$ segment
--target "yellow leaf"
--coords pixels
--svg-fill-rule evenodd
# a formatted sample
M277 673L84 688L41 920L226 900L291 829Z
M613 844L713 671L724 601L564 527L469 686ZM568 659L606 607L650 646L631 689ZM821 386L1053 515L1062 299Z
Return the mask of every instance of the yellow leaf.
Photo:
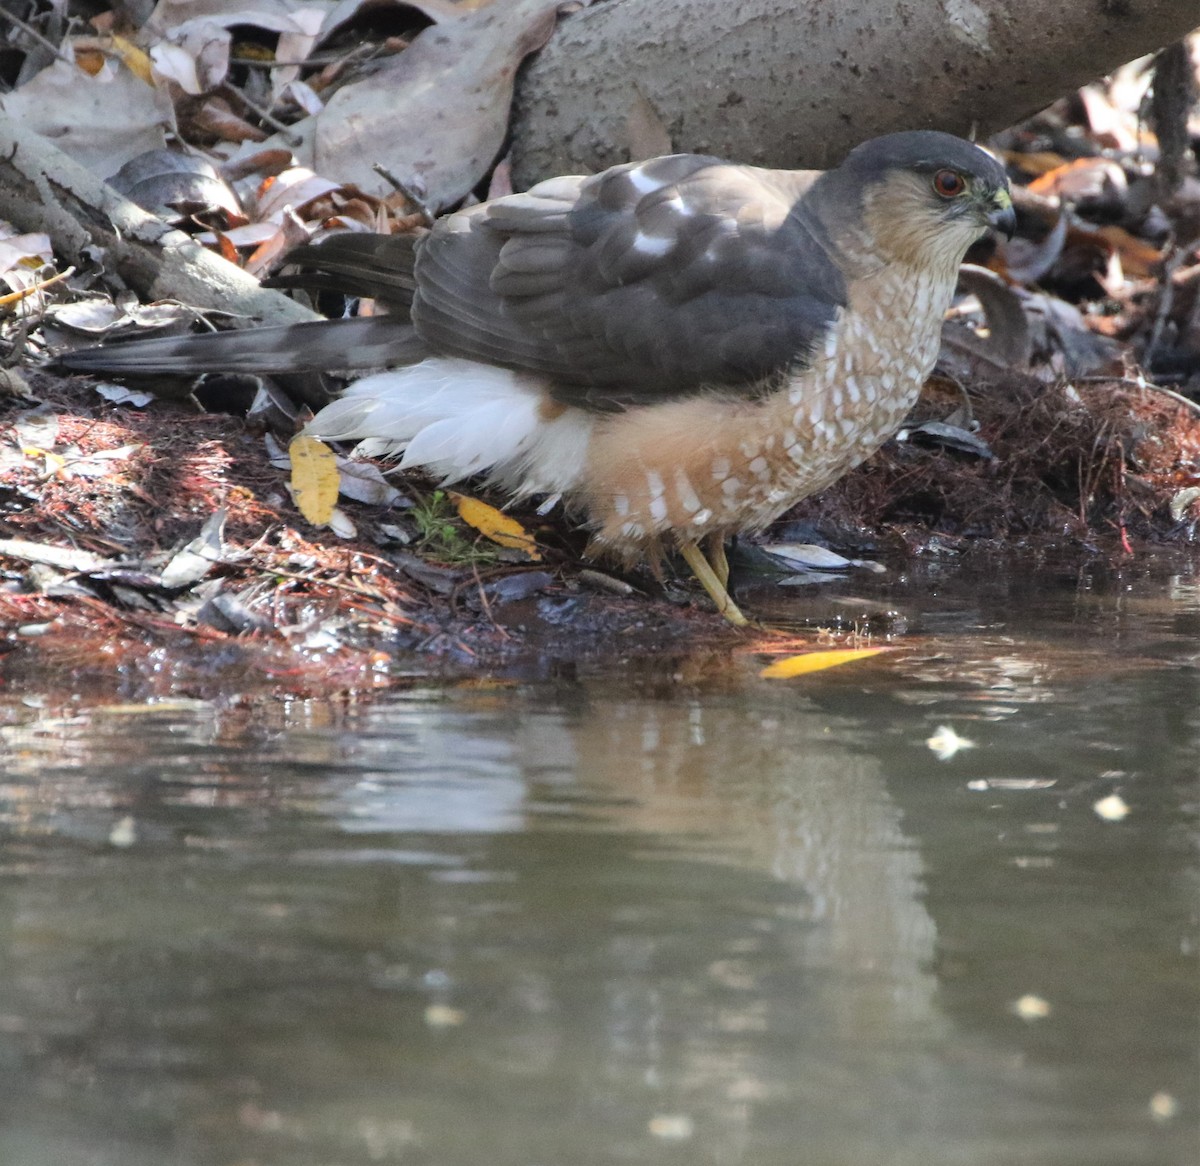
M140 79L147 84L153 84L151 59L145 51L124 37L113 35L112 40L112 48L131 71Z
M339 477L336 456L332 450L317 439L301 434L291 440L288 450L291 467L291 488L296 505L304 517L314 525L323 526L329 523L335 507L339 489Z
M841 649L817 651L784 657L763 668L758 675L765 678L785 679L821 671L857 660L873 656L888 650L887 648L863 648L861 649Z
M118 36L81 36L71 39L76 65L83 71L92 76L98 75L103 68L106 58L117 56L132 73L147 84L153 84L151 60L145 51L124 37Z
M492 541L501 546L522 551L533 561L541 561L542 556L537 550L533 537L515 520L482 501L450 491L449 496L454 503L462 520Z

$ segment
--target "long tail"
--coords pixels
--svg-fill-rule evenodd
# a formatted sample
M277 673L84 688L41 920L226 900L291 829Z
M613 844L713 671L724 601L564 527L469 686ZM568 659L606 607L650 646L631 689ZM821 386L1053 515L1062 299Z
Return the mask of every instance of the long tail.
M299 272L271 277L263 282L269 287L300 287L317 290L334 290L347 295L379 300L395 311L406 313L411 306L415 290L414 268L417 245L425 233L386 236L381 234L345 232L330 237L318 244L299 246L287 254L287 263L305 269Z
M256 329L119 342L59 355L55 364L73 371L121 374L199 374L207 372L234 372L264 374L347 369L370 369L409 364L421 360L429 354L410 324L395 317L381 316L309 322Z

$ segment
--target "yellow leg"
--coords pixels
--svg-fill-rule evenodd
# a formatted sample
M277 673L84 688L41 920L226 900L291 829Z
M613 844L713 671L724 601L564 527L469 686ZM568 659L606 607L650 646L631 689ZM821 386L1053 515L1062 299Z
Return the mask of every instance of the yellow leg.
M681 543L680 550L683 557L697 578L715 603L720 614L735 626L742 627L747 626L749 622L736 605L727 590L725 585L696 543L691 541Z
M725 541L722 535L714 533L710 535L707 541L708 552L707 556L713 570L722 586L727 589L729 580L730 570L725 548Z

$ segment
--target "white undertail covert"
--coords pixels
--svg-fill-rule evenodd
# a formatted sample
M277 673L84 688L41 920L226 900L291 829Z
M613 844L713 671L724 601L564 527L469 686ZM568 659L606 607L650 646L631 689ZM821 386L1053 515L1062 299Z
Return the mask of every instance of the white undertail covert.
M518 495L567 493L578 486L586 464L588 444L595 418L577 409L546 410L550 399L540 378L460 358L434 357L406 367L365 377L351 384L342 397L320 410L304 431L324 440L359 440L359 452L368 457L401 454L401 468L423 468L446 484L480 474Z

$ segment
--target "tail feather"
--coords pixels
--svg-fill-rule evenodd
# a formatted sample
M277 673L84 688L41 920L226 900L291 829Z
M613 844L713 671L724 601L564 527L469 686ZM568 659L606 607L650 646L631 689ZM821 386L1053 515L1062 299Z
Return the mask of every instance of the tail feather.
M265 328L119 342L59 355L54 363L72 371L136 375L165 374L194 375L210 372L267 374L377 368L412 363L429 355L411 325L394 317L382 316L311 322Z
M360 451L376 457L403 454L401 466L424 468L448 484L481 473L517 495L569 492L579 484L595 417L574 409L558 410L548 419L543 413L550 396L537 378L459 358L431 358L409 367L370 376L355 382L340 399L322 409L306 427L307 433L327 440L360 440Z
M381 234L345 232L331 237L318 244L299 246L287 254L287 262L305 268L301 272L275 276L265 281L267 287L299 287L334 290L348 295L381 300L391 307L407 310L411 306L415 289L414 275L415 249L424 233L387 236Z

